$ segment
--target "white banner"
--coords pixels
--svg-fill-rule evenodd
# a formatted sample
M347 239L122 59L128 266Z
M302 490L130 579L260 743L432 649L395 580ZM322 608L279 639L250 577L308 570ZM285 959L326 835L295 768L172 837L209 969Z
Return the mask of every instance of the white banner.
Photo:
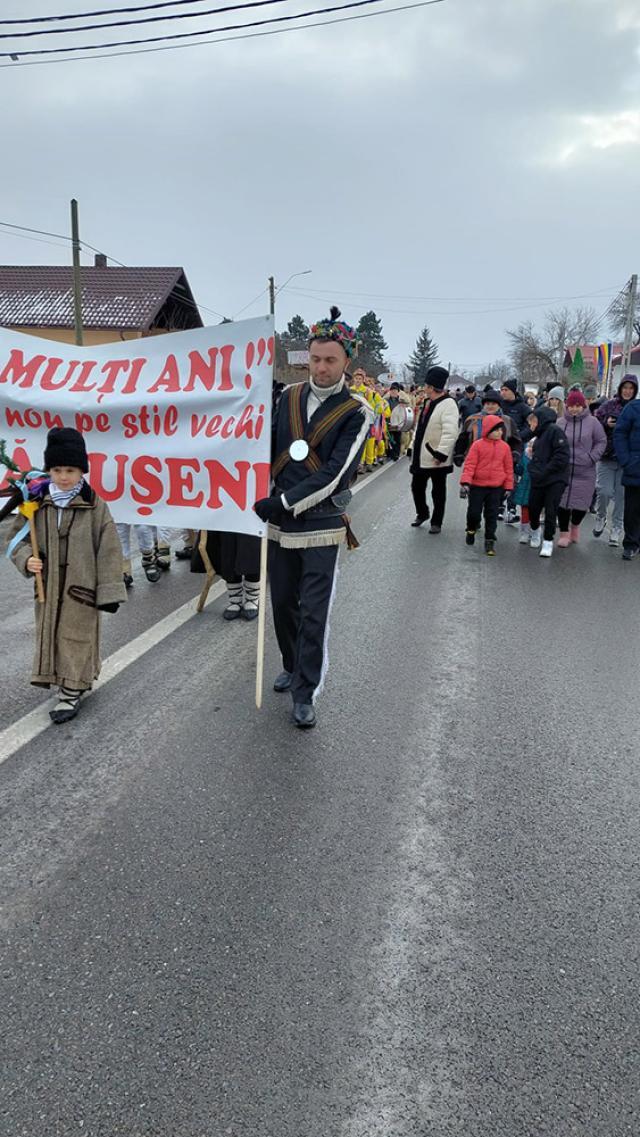
M274 326L272 316L216 326L101 345L79 347L0 329L0 439L5 439L9 456L24 470L41 468L48 429L55 426L71 426L83 432L89 455L89 481L118 521L184 528L224 530L263 536L266 528L253 511L254 502L269 493Z

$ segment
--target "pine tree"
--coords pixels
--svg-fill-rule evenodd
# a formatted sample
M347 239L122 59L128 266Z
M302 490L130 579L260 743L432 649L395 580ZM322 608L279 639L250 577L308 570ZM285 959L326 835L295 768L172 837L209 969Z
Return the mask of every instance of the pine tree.
M386 369L383 353L389 347L383 338L381 322L372 310L361 317L356 330L359 344L357 360L357 366L362 367L369 375L376 377Z
M288 323L286 331L282 333L282 342L285 349L291 351L301 351L306 349L308 345L309 329L300 315L295 315Z
M417 340L415 349L407 363L412 376L413 383L419 385L423 384L429 368L437 363L439 352L438 348L431 338L429 328L425 326Z

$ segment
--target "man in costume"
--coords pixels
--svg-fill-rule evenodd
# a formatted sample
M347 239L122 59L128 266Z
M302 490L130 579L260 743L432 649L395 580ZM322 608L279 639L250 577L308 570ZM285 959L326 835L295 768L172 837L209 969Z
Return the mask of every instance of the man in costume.
M459 413L455 399L447 392L448 370L439 366L432 366L427 372L425 386L427 397L419 417L414 441L411 467L412 479L412 492L416 509L416 517L412 525L417 528L431 517L430 534L440 534L443 522L446 502L446 479L453 469L453 452L458 435ZM426 492L430 480L434 511L431 516L427 503Z
M352 395L346 386L345 369L356 348L355 331L341 320L338 308L332 308L329 318L312 325L309 344L310 381L290 386L284 391L273 420L272 494L254 505L259 518L269 523L270 550L270 583L275 627L284 669L273 685L277 692L291 691L294 722L300 729L316 726L315 701L322 690L327 667L328 619L335 589L339 546L347 539L354 543L345 512L351 496L350 488L373 420L371 409L359 398Z

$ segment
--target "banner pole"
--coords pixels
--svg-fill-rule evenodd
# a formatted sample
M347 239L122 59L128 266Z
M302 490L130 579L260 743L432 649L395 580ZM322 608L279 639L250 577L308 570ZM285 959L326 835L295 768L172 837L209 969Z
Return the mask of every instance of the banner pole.
M259 710L262 706L263 691L265 641L266 615L267 591L267 571L268 537L266 534L261 540L260 559L260 580L257 649L256 676L256 706Z

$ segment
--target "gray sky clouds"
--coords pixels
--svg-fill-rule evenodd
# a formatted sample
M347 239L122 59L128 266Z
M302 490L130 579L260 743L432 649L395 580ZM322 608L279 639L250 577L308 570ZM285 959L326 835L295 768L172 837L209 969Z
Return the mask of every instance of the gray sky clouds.
M78 196L83 237L125 263L184 264L198 301L231 316L256 295L271 272L282 282L293 272L311 268L314 274L292 282L279 298L278 325L297 312L316 319L334 299L351 320L372 306L381 316L393 360L406 358L421 327L427 322L446 362L477 366L506 352L505 327L544 313L544 303L520 308L522 298L595 294L590 302L600 311L638 265L637 203L640 186L640 0L448 0L435 7L283 35L146 55L0 71L4 179L0 185L0 219L57 231L67 228L69 197ZM64 251L1 234L0 257L4 263L57 263ZM3 18L51 13L50 0L12 0L3 4ZM264 17L260 13L207 18L196 27ZM92 0L57 0L56 11L87 10ZM169 23L142 34L185 29ZM246 315L265 310L261 300ZM292 0L277 10L297 10Z

